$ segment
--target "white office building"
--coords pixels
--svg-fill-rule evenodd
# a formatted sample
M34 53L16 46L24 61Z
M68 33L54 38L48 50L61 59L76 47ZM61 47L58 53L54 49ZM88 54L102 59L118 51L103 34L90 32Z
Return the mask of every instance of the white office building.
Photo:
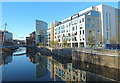
M63 45L63 40L67 40L67 42L68 46L73 47L89 47L93 46L98 47L103 47L107 45L107 44L118 43L119 43L118 40L118 18L117 13L118 15L117 9L113 7L101 4L95 7L90 7L74 15L69 17L66 19L62 21L57 23L57 25L55 25L54 32L54 41L58 41L61 46Z

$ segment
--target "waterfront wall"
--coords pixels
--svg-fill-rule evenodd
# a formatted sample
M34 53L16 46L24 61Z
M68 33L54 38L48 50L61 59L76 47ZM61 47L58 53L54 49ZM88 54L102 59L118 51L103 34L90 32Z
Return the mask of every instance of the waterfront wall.
M34 54L40 53L41 55L50 56L51 56L52 52L51 54L51 50L45 47L40 46L42 47L31 46L29 47L27 47L27 52L32 52Z
M52 54L52 55L57 56L57 55L60 56L68 58L72 58L72 48L59 48L57 49L53 49L51 50Z
M72 60L77 60L93 64L104 66L117 69L120 69L120 55L119 57L120 52L115 50L107 50L103 49L105 50L99 49L97 50L93 49L89 49L81 48L83 49L79 48L50 48L46 47L44 49L42 48L44 47L39 47L38 49L41 54L44 55L60 56L67 58L74 59ZM48 49L46 50L44 50L46 48Z
M78 60L90 63L98 65L100 65L112 68L120 69L120 57L116 55L115 56L111 55L110 57L110 52L108 56L106 51L106 54L103 53L102 55L102 52L100 53L97 52L96 54L93 52L84 51L80 50L82 51L75 50L77 51L73 50L72 57L73 60Z

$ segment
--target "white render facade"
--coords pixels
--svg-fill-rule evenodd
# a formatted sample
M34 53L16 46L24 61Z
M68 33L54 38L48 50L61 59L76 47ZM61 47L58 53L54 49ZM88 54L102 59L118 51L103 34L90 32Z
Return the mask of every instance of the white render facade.
M54 31L54 41L58 41L61 46L63 45L63 40L67 40L67 42L68 46L73 47L90 47L94 45L96 47L103 47L107 44L111 44L111 40L114 38L115 41L113 42L117 43L117 34L118 36L117 29L118 29L117 22L117 9L113 7L108 6L101 4L101 5L94 7L93 6L86 9L66 19L60 22L55 26Z

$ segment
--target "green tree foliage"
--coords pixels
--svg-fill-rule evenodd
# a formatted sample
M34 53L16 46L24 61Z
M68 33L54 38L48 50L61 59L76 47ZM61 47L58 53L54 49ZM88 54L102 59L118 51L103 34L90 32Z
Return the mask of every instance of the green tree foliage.
M41 42L40 41L39 46L44 46L44 44L45 43Z
M64 46L68 45L67 44L67 40L64 40L62 41Z
M54 41L50 41L50 45L53 46L54 45Z
M54 45L58 45L59 44L57 40L56 42L55 40Z

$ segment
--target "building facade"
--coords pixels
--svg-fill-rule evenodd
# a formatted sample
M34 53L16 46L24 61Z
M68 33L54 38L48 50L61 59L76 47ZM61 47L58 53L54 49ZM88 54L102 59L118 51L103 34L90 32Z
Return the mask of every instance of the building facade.
M35 31L31 33L30 32L29 37L26 37L26 45L35 45Z
M48 26L46 22L40 20L36 20L36 36L35 41L36 39L36 45L39 45L40 43L44 43L45 46L47 43L47 30Z
M118 21L119 23L118 19L120 16L118 14L118 9L115 8L110 6L104 5L103 4L101 5L96 6L97 10L98 11L99 11L101 15L100 20L101 18L101 26L102 40L104 46L111 44L119 44L119 40L118 35L119 37L119 31L118 33L119 30Z
M2 46L3 42L5 43L3 44L9 43L13 42L13 34L11 32L5 31L0 31L0 46L1 44ZM3 40L4 40L4 41L3 41Z
M35 31L29 34L30 36L30 43L31 45L35 45Z
M93 7L93 6L86 9L72 16L71 16L64 20L55 24L54 31L54 41L58 41L61 46L62 46L64 40L68 40L67 41L68 46L73 47L94 47L92 46L99 47L104 47L108 44L117 44L118 42L118 33L119 35L118 28L118 9L117 9L113 7L102 4L95 7Z
M50 45L50 41L54 41L54 23L50 23L50 28L48 28L47 33L47 44Z

